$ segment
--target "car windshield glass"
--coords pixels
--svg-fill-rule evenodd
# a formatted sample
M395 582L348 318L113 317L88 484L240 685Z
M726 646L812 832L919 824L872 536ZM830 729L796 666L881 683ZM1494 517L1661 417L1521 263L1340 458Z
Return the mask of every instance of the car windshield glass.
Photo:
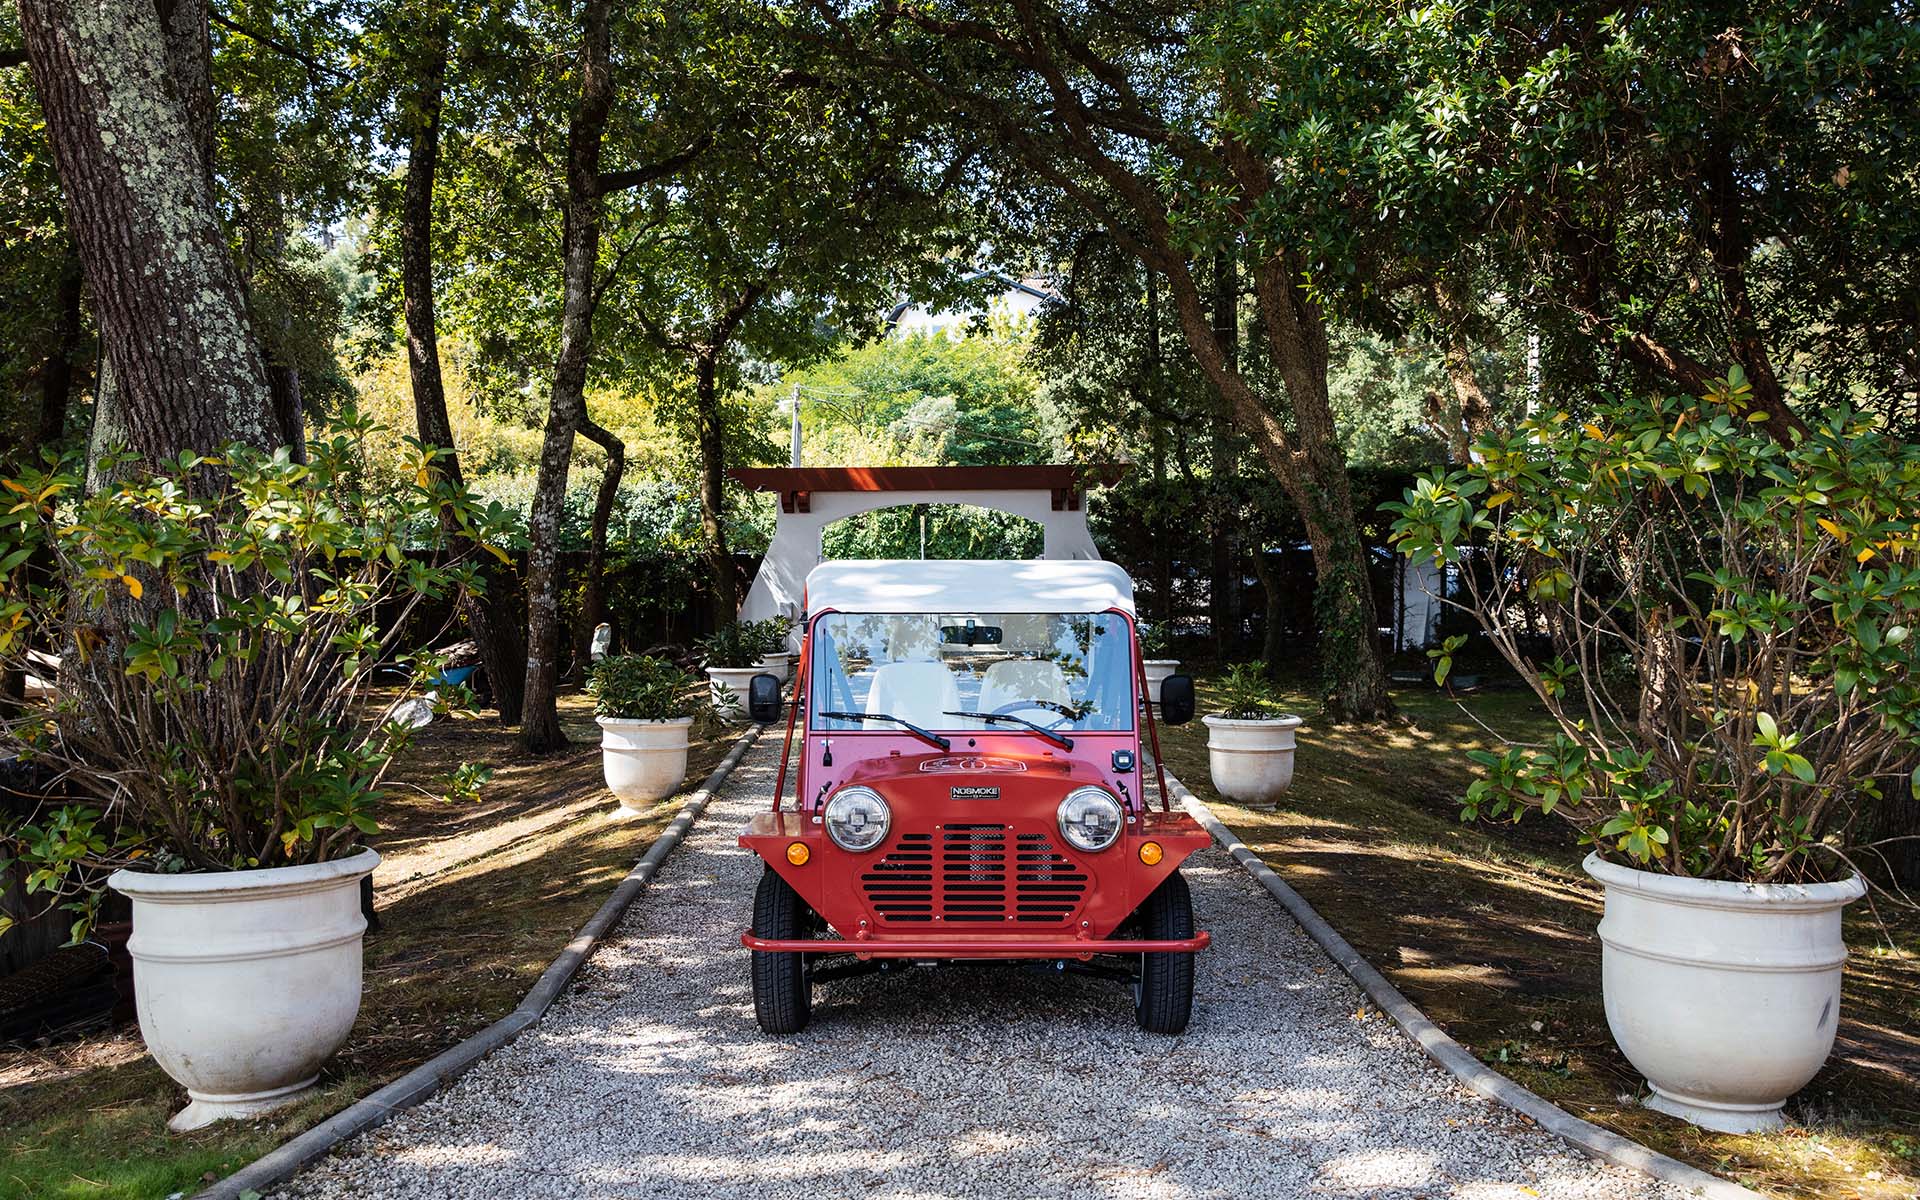
M936 732L992 730L1016 736L1037 736L1013 721L988 721L985 717L1013 715L1058 733L1130 730L1133 726L1132 656L1127 621L1115 614L973 613L941 614L827 614L815 622L813 648L812 729L879 729L880 725L823 716L827 713L886 713Z

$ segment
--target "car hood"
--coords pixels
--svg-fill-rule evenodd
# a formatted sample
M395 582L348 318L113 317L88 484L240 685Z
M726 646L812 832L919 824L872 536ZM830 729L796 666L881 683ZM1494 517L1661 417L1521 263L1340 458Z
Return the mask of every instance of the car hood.
M952 752L876 759L865 761L847 775L845 784L883 785L887 783L931 782L943 778L958 782L971 778L990 779L1001 782L1014 778L1027 778L1054 784L1066 784L1078 781L1099 782L1100 778L1091 766L1070 759L997 753Z

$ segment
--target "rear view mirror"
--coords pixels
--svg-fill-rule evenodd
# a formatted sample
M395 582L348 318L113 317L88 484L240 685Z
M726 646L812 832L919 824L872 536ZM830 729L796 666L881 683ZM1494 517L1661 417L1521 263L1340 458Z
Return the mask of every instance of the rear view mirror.
M1196 707L1195 687L1192 677L1184 674L1173 674L1162 680L1160 686L1160 716L1163 723L1169 725L1184 724L1193 718Z
M1002 642L1003 631L1000 626L982 625L970 619L963 625L941 626L942 642L949 645L998 645Z
M749 683L747 708L750 719L758 724L772 724L779 721L782 709L780 680L769 672L754 675Z

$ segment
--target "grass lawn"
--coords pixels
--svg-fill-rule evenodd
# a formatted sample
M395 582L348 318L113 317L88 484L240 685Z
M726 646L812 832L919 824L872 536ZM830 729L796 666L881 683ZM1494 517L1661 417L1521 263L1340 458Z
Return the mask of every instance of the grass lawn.
M164 1121L185 1102L184 1092L147 1059L135 1030L49 1047L0 1047L0 1200L156 1199L212 1182L510 1012L560 949L646 849L681 803L671 798L643 817L617 821L601 779L597 729L584 696L561 697L562 722L577 745L560 754L529 760L512 751L511 734L491 719L439 723L422 732L399 775L426 787L463 760L488 762L496 773L477 804L452 806L422 797L399 797L382 818L387 827L371 841L386 857L375 878L383 931L366 939L365 1002L347 1045L322 1074L322 1088L309 1101L260 1121L226 1123L188 1135L169 1134ZM689 789L712 770L732 742L725 732L693 743Z
M1464 751L1493 745L1493 738L1452 700L1426 687L1397 692L1407 726L1347 728L1310 724L1301 731L1294 785L1277 812L1260 814L1218 800L1209 784L1204 724L1161 731L1168 765L1404 993L1483 1060L1568 1111L1707 1170L1779 1196L1907 1200L1920 1191L1920 918L1883 905L1884 932L1857 903L1847 929L1851 950L1836 1054L1827 1067L1787 1108L1794 1128L1767 1136L1709 1134L1637 1106L1645 1085L1610 1041L1599 990L1601 892L1577 867L1583 854L1560 821L1461 825L1455 800L1471 777ZM1530 740L1547 726L1530 695L1513 689L1465 698L1475 717L1508 735ZM1288 698L1305 715L1316 706L1298 686ZM1200 712L1209 711L1210 689L1202 680Z

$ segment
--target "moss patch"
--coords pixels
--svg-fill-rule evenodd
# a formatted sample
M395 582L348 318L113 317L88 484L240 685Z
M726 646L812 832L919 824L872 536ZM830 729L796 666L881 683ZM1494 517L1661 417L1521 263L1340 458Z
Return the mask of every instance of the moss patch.
M1294 786L1277 812L1257 813L1217 799L1209 783L1203 724L1161 730L1165 759L1177 775L1411 999L1483 1060L1564 1109L1697 1166L1778 1196L1910 1200L1920 1188L1920 921L1911 913L1882 906L1883 930L1861 904L1850 914L1848 937L1854 954L1846 979L1839 1041L1830 1064L1787 1108L1795 1127L1767 1136L1709 1134L1638 1106L1645 1084L1612 1044L1599 994L1600 948L1592 933L1602 910L1600 889L1578 869L1584 853L1557 821L1461 825L1455 800L1472 776L1463 752L1495 745L1486 725L1524 741L1544 734L1547 720L1524 691L1497 690L1456 701L1425 687L1397 692L1407 724L1335 727L1312 721L1301 731ZM1313 711L1305 687L1295 684L1288 699L1304 714ZM1200 712L1208 711L1211 687L1202 680Z

